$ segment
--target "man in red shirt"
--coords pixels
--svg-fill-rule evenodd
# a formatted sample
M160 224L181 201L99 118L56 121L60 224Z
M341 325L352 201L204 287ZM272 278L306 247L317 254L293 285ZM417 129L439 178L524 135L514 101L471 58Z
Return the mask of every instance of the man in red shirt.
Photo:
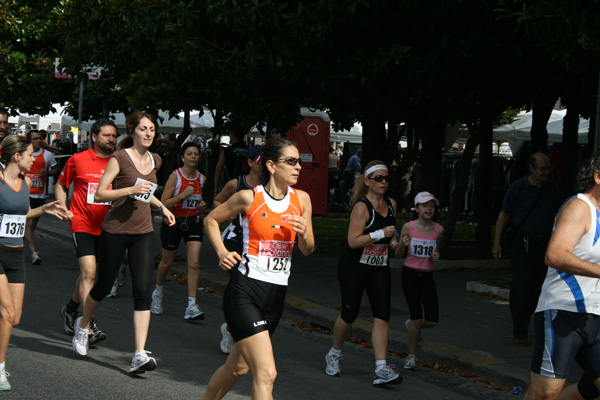
M34 161L32 167L25 175L31 179L31 187L29 193L31 209L44 205L46 197L46 186L48 177L58 172L58 166L53 154L42 147L42 138L41 133L37 130L30 130L27 135L33 146L34 151L33 153ZM36 250L35 234L34 232L39 218L31 218L26 220L26 228L24 238L32 255L31 264L38 265L42 262Z
M80 275L77 280L74 292L68 304L62 307L61 312L64 322L64 330L69 335L73 335L73 324L76 317L79 304L85 302L89 292L93 286L96 274L97 251L104 217L109 208L108 204L95 202L94 196L99 182L114 151L117 137L117 129L112 121L105 119L98 119L91 129L93 147L83 152L74 154L66 163L61 173L55 188L56 198L60 204L66 207L69 186L73 183L73 194L70 204L70 211L74 214L70 226L80 266ZM90 344L106 339L106 335L99 330L94 319L91 326Z

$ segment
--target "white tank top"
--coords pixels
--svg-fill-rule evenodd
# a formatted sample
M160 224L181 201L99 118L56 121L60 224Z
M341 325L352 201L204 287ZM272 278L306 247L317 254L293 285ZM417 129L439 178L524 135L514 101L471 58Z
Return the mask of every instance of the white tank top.
M588 313L600 315L600 279L563 273L549 265L548 271L537 306L536 312L554 309L580 313ZM579 193L576 197L586 202L590 210L591 226L589 231L582 236L573 251L573 255L583 260L600 265L600 213L586 195Z

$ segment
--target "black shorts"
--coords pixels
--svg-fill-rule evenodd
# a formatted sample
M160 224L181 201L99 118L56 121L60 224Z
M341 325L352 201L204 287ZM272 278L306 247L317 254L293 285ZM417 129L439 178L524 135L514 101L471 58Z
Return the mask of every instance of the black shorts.
M24 258L24 247L11 247L0 245L0 275L5 274L9 283L17 284L20 283L25 283L26 276Z
M547 310L534 314L535 342L531 366L531 371L543 376L559 379L566 379L575 359L588 375L593 376L594 380L600 377L600 315L578 313L560 310Z
M236 342L264 331L268 330L270 337L274 333L282 314L284 305L287 286L268 283L244 276L237 269L230 274L230 280L224 292L223 303L224 315L231 334Z
M43 206L45 204L46 200L45 198L36 198L30 197L29 200L30 204L30 208L33 209ZM39 217L35 217L37 218L32 218L32 221L38 221L39 219Z
M340 258L338 265L338 276L341 292L342 305L341 318L347 323L353 323L358 316L363 292L366 291L370 304L373 317L385 321L389 321L391 313L391 274L389 266L374 266L362 264L354 260L350 256L343 254Z
M78 258L92 255L97 257L99 247L100 235L95 235L83 232L72 232L72 237Z
M203 222L192 219L192 223L184 218L178 218L176 221L176 225L172 226L167 225L163 220L160 231L161 245L163 249L173 251L177 249L182 237L185 243L194 241L203 242Z
M403 266L401 275L402 281L401 281L404 294L410 314L410 320L418 320L423 318L423 312L426 321L435 322L439 322L439 305L437 293L432 271L422 271L405 266Z

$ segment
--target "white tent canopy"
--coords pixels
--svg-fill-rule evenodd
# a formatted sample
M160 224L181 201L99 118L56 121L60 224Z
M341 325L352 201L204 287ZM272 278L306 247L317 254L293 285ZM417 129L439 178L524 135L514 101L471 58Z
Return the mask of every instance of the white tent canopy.
M531 139L530 131L531 131L533 113L522 111L511 124L502 125L494 129L494 141L508 142L512 152L515 153L522 144L522 143ZM562 143L563 129L563 120L568 110L553 110L547 125L548 137L548 142L557 143ZM589 124L589 120L580 118L578 132L578 144L587 144L588 140Z

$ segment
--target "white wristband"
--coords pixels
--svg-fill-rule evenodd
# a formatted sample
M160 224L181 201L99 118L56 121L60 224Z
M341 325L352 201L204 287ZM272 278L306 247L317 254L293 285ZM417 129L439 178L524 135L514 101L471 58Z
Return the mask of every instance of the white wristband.
M384 238L385 236L383 229L379 229L379 230L369 233L370 238L374 240L378 241Z

